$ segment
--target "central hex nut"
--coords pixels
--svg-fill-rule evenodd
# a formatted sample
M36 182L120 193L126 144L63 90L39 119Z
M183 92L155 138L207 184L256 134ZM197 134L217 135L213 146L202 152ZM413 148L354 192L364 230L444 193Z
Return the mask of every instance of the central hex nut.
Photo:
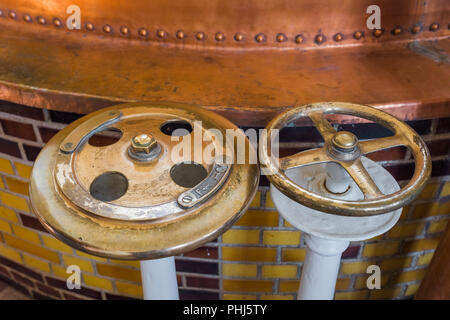
M128 149L128 154L133 158L140 161L148 161L154 159L160 152L160 148L158 143L156 139L150 134L139 134L131 139L131 143Z

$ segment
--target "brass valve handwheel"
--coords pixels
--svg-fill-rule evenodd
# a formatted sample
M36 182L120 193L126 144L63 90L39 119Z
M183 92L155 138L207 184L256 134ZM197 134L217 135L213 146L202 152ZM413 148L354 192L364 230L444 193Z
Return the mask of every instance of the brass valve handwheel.
M225 138L227 130L232 130L238 140L244 141L249 148L253 148L243 132L225 118L194 105L164 102L136 102L109 107L84 116L63 129L50 140L40 153L33 167L30 186L30 197L33 210L44 226L59 239L78 249L99 256L122 259L151 259L174 255L192 250L226 231L246 210L255 194L259 179L259 168L257 164L239 163L235 161L216 161L224 156L231 157L237 154L237 146L226 140L214 139L219 132ZM95 144L95 135L105 135L112 132L119 132L121 136L106 144Z
M414 130L404 123L393 116L374 108L355 104L336 102L324 102L295 107L273 119L268 125L260 140L260 157L261 165L267 172L269 181L289 198L311 208L332 214L352 216L366 216L387 213L404 206L410 202L420 193L431 173L431 164L429 152L424 142ZM332 162L340 164L348 173L358 186L364 195L364 201L353 201L333 199L310 191L294 183L285 173L287 169L325 162ZM405 146L409 148L415 160L415 171L409 183L393 194L385 195L381 192L362 164L361 155L397 146ZM272 144L268 138L272 129L281 129L287 124L305 116L310 118L324 139L324 147L305 151L279 159L274 159L268 154ZM343 131L337 132L324 117L325 114L345 114L369 119L386 127L394 132L394 136L364 141L359 141L352 133Z

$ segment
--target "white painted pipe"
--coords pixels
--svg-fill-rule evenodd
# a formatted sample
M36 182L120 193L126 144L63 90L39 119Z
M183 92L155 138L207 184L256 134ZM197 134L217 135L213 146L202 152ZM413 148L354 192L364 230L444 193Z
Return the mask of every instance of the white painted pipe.
M307 248L307 252L302 271L298 296L298 300L333 300L335 289L342 253L349 246L349 241L342 241L330 240L306 234L305 237Z
M175 261L173 256L164 258L151 260L140 260L141 273L144 296L144 300L178 300L179 298L178 287L176 275Z

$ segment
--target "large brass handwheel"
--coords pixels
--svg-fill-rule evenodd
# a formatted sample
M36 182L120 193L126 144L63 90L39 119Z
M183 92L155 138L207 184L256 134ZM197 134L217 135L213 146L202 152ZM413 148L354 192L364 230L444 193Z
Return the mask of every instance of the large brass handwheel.
M431 163L429 153L425 143L415 131L406 124L393 116L372 107L347 103L335 102L324 102L295 107L273 119L268 125L260 140L260 161L271 183L287 196L297 202L314 209L339 215L358 216L368 216L389 212L404 206L410 202L420 193L431 173ZM360 201L341 200L327 197L310 191L294 183L285 173L287 169L325 162L332 162L340 164L348 173L358 186L364 195L364 200ZM397 192L385 196L379 189L362 164L361 155L397 146L405 146L410 149L415 161L415 171L410 181ZM271 142L269 138L273 129L281 129L287 124L301 117L309 117L324 139L324 147L300 152L296 154L279 159L269 155L271 148ZM387 127L394 132L394 136L364 141L359 141L352 133L344 131L337 132L323 115L332 113L351 115L368 119Z

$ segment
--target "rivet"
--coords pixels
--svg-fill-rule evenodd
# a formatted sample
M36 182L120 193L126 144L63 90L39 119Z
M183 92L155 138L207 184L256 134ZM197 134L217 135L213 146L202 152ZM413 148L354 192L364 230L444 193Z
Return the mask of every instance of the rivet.
M439 23L432 23L430 26L430 31L434 31L433 32L438 30L439 28Z
M261 34L257 34L255 37L255 40L260 43L265 42L266 40L266 36L264 34L260 33Z
M303 35L300 34L295 37L295 42L298 44L300 44L304 42L304 38Z
M147 29L143 28L141 28L138 30L138 34L142 37L146 37L148 36L148 32Z
M180 30L176 32L176 38L181 40L185 38L185 33L181 30Z
M234 36L234 40L237 41L242 41L244 38L243 34L239 33L236 33Z
M60 19L56 18L54 18L53 21L54 26L58 27L58 28L62 26L62 21Z
M413 34L416 34L420 32L422 28L421 27L420 25L417 25L413 26L412 30L411 30Z
M359 31L356 31L353 35L353 37L357 40L361 39L363 36L363 32Z
M341 33L337 33L334 37L334 40L337 42L339 42L343 40L344 38L342 34Z
M32 22L32 19L30 15L24 15L23 17L24 21L29 22L27 23Z
M43 17L41 16L37 18L38 23L42 25L45 25L46 23L46 19Z
M373 31L373 34L375 37L379 37L383 34L383 30L381 29L377 29Z
M276 37L277 42L283 42L287 41L287 37L286 35L282 33L278 33Z
M196 33L196 39L199 40L204 40L205 38L205 33L203 32L200 32Z
M215 35L216 42L217 41L223 41L225 40L225 36L224 33L221 32L217 32Z
M163 39L166 37L167 33L163 30L159 29L161 30L157 30L157 34L156 32L158 38Z
M103 27L103 31L106 33L110 33L112 31L112 27L109 25L104 25Z
M94 25L91 23L86 23L86 24L85 26L88 31L93 31L94 29Z
M10 18L15 19L16 19L17 16L15 12L14 11L10 11L9 14Z
M396 27L392 30L392 34L394 35L398 35L402 33L403 31L402 27L398 26Z
M318 34L317 36L316 34L315 41L318 45L319 44L323 43L325 41L325 37L321 34Z
M129 33L129 28L126 26L121 26L120 29L120 33L123 35L128 35Z
M3 10L0 10L0 16L3 16Z

